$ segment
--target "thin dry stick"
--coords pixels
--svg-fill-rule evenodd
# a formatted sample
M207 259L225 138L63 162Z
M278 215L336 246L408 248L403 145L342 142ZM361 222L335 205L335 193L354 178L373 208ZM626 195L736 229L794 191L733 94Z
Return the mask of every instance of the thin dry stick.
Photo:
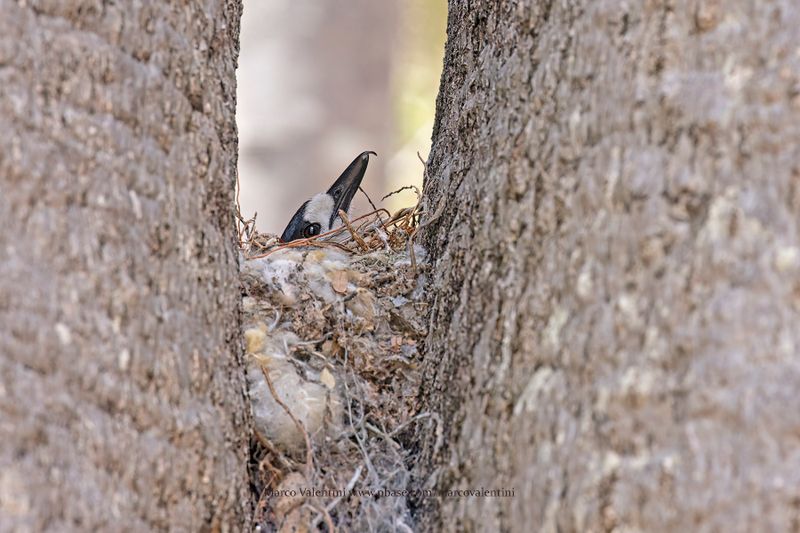
M238 230L239 245L244 250L245 246L252 247L253 245L253 235L255 232L255 228L257 213L255 213L251 219L246 220L242 217L241 213L237 213L238 221Z
M240 221L242 221L240 202L240 177L237 169L236 176L236 203L237 215ZM242 244L242 232L238 230L239 236L239 243Z
M413 209L409 207L398 210L385 224L387 227L392 225L401 227L412 218L416 215L416 205Z
M269 371L263 365L259 365L266 380L271 393L276 402L280 405L296 425L303 435L307 449L306 452L306 477L309 482L311 481L313 469L313 450L311 446L310 438L302 423L298 420L288 407L279 397L276 391L269 375Z
M424 228L428 226L435 221L440 217L444 209L446 203L444 195L440 200L437 208L433 215L428 219L418 225L416 229L415 233Z
M328 247L333 247L342 249L345 251L350 251L335 243L323 241L317 242L317 239L322 236L326 236L336 234L342 231L345 228L337 228L337 229L312 238L300 239L277 246L261 254L247 257L246 259L250 260L263 258L283 249L296 248L307 246Z
M359 189L364 195L366 197L374 212L378 213L379 211L369 196L364 189L359 186ZM380 216L380 214L378 214L378 219L382 226L383 222ZM387 214L388 216L388 211Z
M408 239L408 250L412 265L413 270L416 276L417 269L416 266L416 259L413 247L414 245L414 240L419 231L430 225L440 217L444 209L446 196L444 195L440 198L438 207L432 216L427 220L419 224ZM418 151L417 156L422 163L424 168L423 173L424 179L424 183L427 182L429 176L427 163L422 158Z
M423 165L423 177L425 181L429 177L428 172L428 166L426 161L424 161L421 155L418 150L416 153L418 158ZM423 185L424 187L424 183L423 181Z
M273 477L272 479L282 478L282 473L268 458L268 456L266 456L260 460L258 464L259 471L263 473L264 469L268 470ZM267 484L271 486L271 482Z
M323 237L339 234L347 229L344 225L324 233L310 238L300 239L286 243L269 250L265 253L254 256L247 257L248 260L267 257L273 253L283 249L307 246L311 245L320 247L329 246L337 247L347 251L347 249L336 243L324 241L318 241ZM387 209L380 208L377 210L366 214L354 219L351 223L357 222L376 214L382 212L387 214L387 216L391 216Z
M431 416L431 412L423 412L402 423L389 433L389 437L393 437L404 429L411 424L415 422Z
M334 525L331 517L327 510L323 509L322 507L323 514L326 524L328 527L329 533L335 533L336 529Z
M419 188L414 185L409 185L400 188L385 195L381 200L382 201L394 195L406 190L414 190L417 196L418 200L420 196Z
M344 489L344 495L347 496L354 487L360 476L364 466L364 464L360 464ZM343 498L342 496L337 496L323 509L328 513L336 507L340 503ZM323 517L321 512L311 523L311 529L315 528Z
M350 232L353 238L357 243L361 247L362 251L368 251L369 249L362 237L358 234L352 226L349 220L345 211L340 209L339 212L339 216L345 226Z
M370 198L366 191L359 186L358 189L360 191L366 196L370 206L372 206L372 210L374 211L378 211L378 209L372 202L372 198ZM378 220L380 220L380 217L378 217Z
M353 422L352 403L350 394L346 378L343 383L348 411L348 415L353 434L357 442L358 447L361 452L368 470L375 480L379 478L375 471L369 456L360 435ZM349 350L345 348L344 363L345 369L348 366Z
M441 215L444 209L445 205L444 197L443 196L436 211L431 218L418 225L409 238L407 246L413 270L415 274L417 273L416 260L414 249L414 240L419 231L423 229L438 219Z
M321 505L313 504L309 503L308 505L313 509L319 513L318 517L321 517L325 522L328 528L328 533L335 533L336 529L334 525L331 517L327 509ZM317 519L316 522L311 528L315 528L318 521Z
M241 189L240 180L240 176L237 170L235 191L236 201L237 231L239 246L244 248L244 238L248 242L250 241L255 230L255 226L257 214L256 211L251 219L245 219L242 214L240 202L240 195Z
M283 476L282 472L276 467L265 457L259 461L258 470L263 475L265 464L272 477L269 481L265 483L263 488L260 493L256 506L256 511L254 512L258 515L263 514L263 510L266 508L267 502L267 492L273 485L274 480L282 478Z
M254 431L255 434L260 444L277 458L281 464L282 467L289 470L295 468L290 461L272 445L272 443L263 436L257 431Z

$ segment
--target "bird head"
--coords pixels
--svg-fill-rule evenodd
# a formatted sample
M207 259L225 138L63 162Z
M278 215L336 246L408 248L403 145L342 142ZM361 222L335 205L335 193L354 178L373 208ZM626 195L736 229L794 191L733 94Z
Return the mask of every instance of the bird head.
M317 194L303 204L292 217L281 237L281 241L286 242L304 238L310 238L333 229L335 223L339 216L339 209L348 212L351 202L359 187L367 168L370 153L376 156L375 152L366 151L358 155L326 192Z

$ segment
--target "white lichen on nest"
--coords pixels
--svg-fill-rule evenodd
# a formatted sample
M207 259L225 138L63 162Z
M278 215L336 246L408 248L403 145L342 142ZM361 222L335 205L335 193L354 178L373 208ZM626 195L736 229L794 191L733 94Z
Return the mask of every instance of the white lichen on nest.
M329 371L324 368L319 371L292 358L293 349L299 340L295 334L289 330L274 329L270 331L264 323L258 325L245 331L248 393L250 398L256 431L263 437L288 454L297 455L305 446L304 436L299 425L314 439L323 434L325 430L339 432L342 415L342 400ZM283 405L278 404L266 378L269 377L273 388Z
M404 490L409 484L408 453L401 437L420 418L413 402L418 389L417 346L425 334L422 317L425 311L421 298L425 277L424 249L409 242L415 228L415 214L409 211L401 222L388 228L374 220L355 229L361 235L340 239L338 245L325 244L269 248L275 241L268 236L250 234L251 242L263 243L258 249L246 249L242 263L243 301L248 387L258 441L253 467L255 484L261 496L255 518L262 527L279 530L315 526L323 522L348 530L408 529L410 522L407 498L354 495L352 490Z

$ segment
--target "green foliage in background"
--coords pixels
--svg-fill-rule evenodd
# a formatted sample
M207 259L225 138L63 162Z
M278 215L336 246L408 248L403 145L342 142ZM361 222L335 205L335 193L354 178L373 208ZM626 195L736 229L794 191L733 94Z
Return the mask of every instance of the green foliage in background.
M435 112L435 105L442 67L446 34L447 4L445 0L410 0L402 3L400 36L393 84L393 93L395 120L397 127L397 145L401 147L413 139L421 128L431 129Z

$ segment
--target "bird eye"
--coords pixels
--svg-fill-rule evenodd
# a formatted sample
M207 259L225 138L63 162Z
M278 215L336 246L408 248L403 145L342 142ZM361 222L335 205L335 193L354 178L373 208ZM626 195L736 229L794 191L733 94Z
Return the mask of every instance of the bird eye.
M305 238L309 238L319 234L320 230L320 224L316 223L313 223L306 226L303 231L303 235Z
M339 196L341 191L339 188L337 188L333 190L332 195L335 199L338 199Z

